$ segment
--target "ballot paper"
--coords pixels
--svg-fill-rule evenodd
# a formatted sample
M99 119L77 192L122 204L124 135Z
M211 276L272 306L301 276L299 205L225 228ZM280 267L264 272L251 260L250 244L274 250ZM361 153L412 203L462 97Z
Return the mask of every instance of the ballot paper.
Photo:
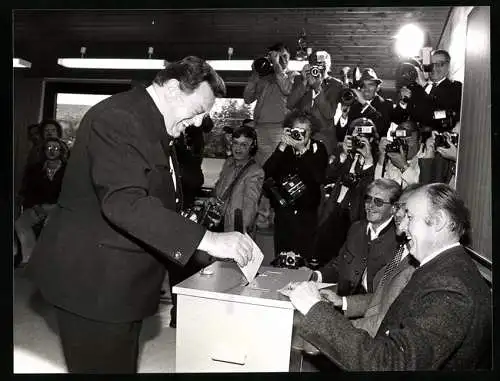
M262 252L255 242L246 234L251 240L253 245L252 260L247 263L244 267L239 266L242 272L249 283L253 281L259 269L264 258L264 256Z
M292 290L292 287L293 283L291 282L282 288L278 290L278 292L285 296L289 297L290 294ZM315 282L311 282L315 285L316 285L318 290L329 287L337 285L337 283L327 283Z

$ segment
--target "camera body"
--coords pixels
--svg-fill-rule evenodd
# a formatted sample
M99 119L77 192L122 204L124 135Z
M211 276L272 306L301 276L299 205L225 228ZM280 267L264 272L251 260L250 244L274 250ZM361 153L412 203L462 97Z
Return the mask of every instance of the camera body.
M446 148L450 148L450 145L447 140L445 135L441 133L436 133L435 138L434 144L435 148L441 147ZM449 133L451 143L456 146L458 143L458 134L454 133Z
M304 140L306 132L304 129L296 128L292 128L291 130L290 128L289 134L292 139L297 141L301 141Z
M359 180L359 178L356 173L347 172L342 176L341 181L342 185L343 185L349 188L352 188L356 186Z
M217 198L213 199L201 200L196 200L193 207L181 212L181 215L190 220L204 226L209 230L217 230L223 220L224 210L224 202Z
M434 129L440 132L448 131L452 130L456 122L455 119L455 112L450 110L434 110L433 115Z
M273 178L269 178L264 181L263 187L269 194L279 205L281 207L285 207L293 205L304 193L306 190L306 186L297 174L290 174L283 179L280 183L276 183L276 182Z
M393 136L393 141L386 145L385 150L386 153L400 153L400 148L402 147L404 151L408 151L408 146L406 142L405 142L403 138L408 136L407 135L407 130L397 129L391 133L392 138Z
M303 257L299 254L294 253L292 250L288 252L281 252L276 259L273 264L277 267L293 269L297 269L300 267L305 266L305 261Z
M358 149L359 148L363 148L364 146L361 140L358 136L354 136L351 138L352 146L352 150L354 151Z
M314 65L310 67L309 72L311 76L316 78L320 77L325 69L323 66L319 65Z

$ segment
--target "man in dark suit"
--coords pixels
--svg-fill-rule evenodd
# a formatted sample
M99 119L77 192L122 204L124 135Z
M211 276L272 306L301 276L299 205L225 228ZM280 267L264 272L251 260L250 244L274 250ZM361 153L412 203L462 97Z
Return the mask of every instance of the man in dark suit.
M490 290L473 261L458 241L470 227L469 212L454 190L444 183L427 184L417 190L407 199L405 219L401 225L409 240L409 251L419 262L419 266L404 289L390 306L375 336L371 337L365 330L354 327L348 319L335 309L332 303L323 301L314 283L306 282L295 284L289 298L304 317L298 324L304 338L316 346L341 368L349 370L466 370L491 368L492 303Z
M356 101L349 106L343 105L339 108L337 105L337 111L334 120L338 140L343 140L348 127L353 120L361 117L365 117L374 121L376 126L379 137L386 136L388 130L391 122L391 118L393 107L393 102L389 99L385 99L378 94L382 80L379 79L375 71L371 68L367 68L362 72L360 80L361 87L361 91L356 89L352 89L356 96Z
M313 272L311 280L329 283L338 283L337 291L339 295L344 296L367 292L372 293L375 288L374 277L380 269L390 261L397 245L392 209L393 203L398 199L401 192L401 187L393 181L388 179L378 179L368 185L364 199L366 215L366 220L361 220L354 223L349 230L347 238L338 255L322 268Z
M187 57L180 61L172 63L159 73L149 88L137 88L113 96L92 107L83 118L66 172L58 204L42 234L27 269L31 278L46 299L55 306L63 350L69 372L84 373L133 373L137 370L138 341L142 320L156 312L165 271L164 262L185 266L197 261L208 264L210 257L231 258L243 266L251 259L252 241L240 233L213 233L181 216L182 194L177 161L173 141L190 125L200 126L204 116L213 106L216 98L225 94L225 83L205 61L196 57Z
M376 274L374 278L374 282L377 286L373 293L359 294L343 297L328 289L321 290L320 294L325 297L337 307L344 307L344 315L352 319L352 323L355 327L363 329L369 333L374 338L389 307L409 281L418 263L409 253L408 247L405 234L402 230L402 225L406 210L406 202L409 197L421 184L410 184L402 193L393 208L396 231L398 242L398 246L395 251L393 259Z
M393 113L393 121L398 123L409 118L425 126L433 129L450 131L460 119L462 87L462 82L448 79L451 58L448 52L444 50L436 50L432 52L431 61L432 70L429 76L429 81L425 82L421 68L416 63L414 66L418 76L416 79L417 84L412 87L404 86L400 87L400 100L396 106Z

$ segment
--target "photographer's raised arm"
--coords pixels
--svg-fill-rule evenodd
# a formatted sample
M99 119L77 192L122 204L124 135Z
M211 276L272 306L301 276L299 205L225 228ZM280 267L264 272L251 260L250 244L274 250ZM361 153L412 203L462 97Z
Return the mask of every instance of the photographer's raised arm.
M292 110L298 108L304 96L306 95L308 88L306 84L303 79L303 75L295 75L293 83L292 88L287 98L287 109Z
M252 73L249 78L248 82L244 89L243 93L243 97L244 101L246 104L250 104L256 100L258 96L259 92L258 86L259 78L258 74L253 70L252 69Z

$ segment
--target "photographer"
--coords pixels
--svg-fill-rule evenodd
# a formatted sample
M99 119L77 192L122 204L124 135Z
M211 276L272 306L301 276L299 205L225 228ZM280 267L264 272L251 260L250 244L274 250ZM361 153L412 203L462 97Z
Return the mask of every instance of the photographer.
M258 136L259 152L256 159L261 166L272 153L280 141L282 124L287 113L286 100L291 90L295 73L287 70L290 54L288 49L283 43L278 43L268 48L267 56L256 59L252 65L252 73L244 90L243 97L246 104L250 104L257 100L254 110L254 121Z
M264 177L264 172L261 166L256 163L254 158L258 150L257 135L254 128L247 125L243 125L234 130L232 134L232 143L231 145L232 155L226 159L214 188L214 195L224 201L223 228L224 231L235 231L235 210L239 208L242 212L243 226L246 232L253 236L255 218L257 213L258 203L261 194Z
M295 73L287 69L290 56L288 49L283 43L277 43L269 48L266 56L255 60L252 66L252 73L244 90L243 97L246 105L256 101L253 115L255 127L257 134L259 149L255 159L259 165L263 166L280 141L283 121L287 112L286 101L291 90ZM270 226L271 212L268 199L263 197L260 203L257 220L257 228L266 228Z
M373 157L377 147L373 145L379 140L375 125L369 118L358 118L352 122L342 144L329 162L326 172L324 197L319 209L319 216L318 227L315 238L315 252L321 264L326 263L337 255L346 238L348 230L353 222L365 218L364 203L363 197L366 191L366 187L373 181L376 158Z
M461 82L448 79L450 60L450 55L444 50L437 50L432 52L430 70L429 76L430 80L426 81L420 64L414 60L402 65L399 70L398 81L402 86L397 86L400 90L400 100L394 111L394 121L397 123L409 117L413 120L438 131L450 131L460 119L460 111L462 86ZM408 86L408 82L418 84L412 88ZM414 66L415 74L409 66Z
M403 190L409 184L415 183L419 182L420 169L418 160L419 156L420 142L420 135L418 125L413 121L405 121L400 124L392 134L392 141L385 137L382 137L379 144L379 156L375 171L375 179L383 178L392 179L402 186Z
M391 99L385 99L378 94L382 82L377 76L376 72L372 68L368 68L362 71L360 80L361 90L353 88L345 91L341 96L339 105L335 104L336 109L334 121L337 137L343 138L346 129L353 120L361 117L365 117L374 121L380 136L385 136L389 128L392 119L393 103Z
M337 145L337 140L335 131L332 127L333 119L338 101L341 93L344 86L341 81L329 76L331 64L330 55L324 51L315 51L308 57L308 64L305 65L300 76L295 77L292 89L287 100L287 107L291 110L298 110L308 112L316 118L320 128L319 132L313 137L322 142L330 155Z
M420 176L420 181L426 184L436 182L446 183L455 188L455 171L458 148L458 133L454 132L445 132L441 134L432 130L432 135L426 140L425 144L422 148L423 151L419 158ZM458 131L458 127L460 123L459 122L453 130Z
M264 166L266 177L264 188L270 198L275 211L275 229L274 233L275 255L278 256L281 252L292 251L306 259L311 259L313 246L312 239L317 223L317 209L320 202L321 194L320 187L324 180L325 169L327 164L327 155L326 150L322 143L310 138L317 128L314 124L310 115L299 111L293 111L286 117L280 143Z

